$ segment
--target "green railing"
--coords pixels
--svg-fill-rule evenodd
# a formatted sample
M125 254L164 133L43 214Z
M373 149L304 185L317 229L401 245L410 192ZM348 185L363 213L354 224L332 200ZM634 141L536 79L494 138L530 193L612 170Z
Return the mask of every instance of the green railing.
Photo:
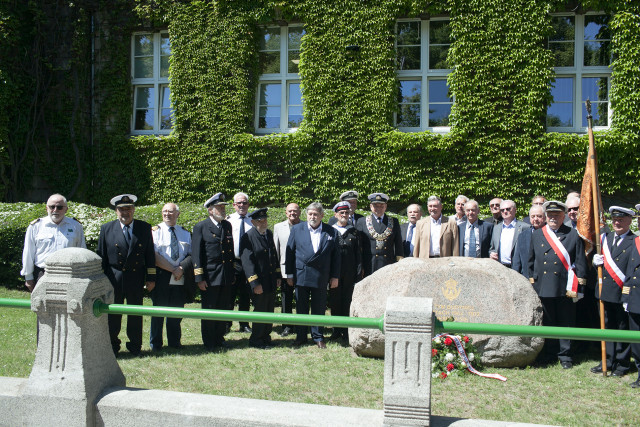
M384 332L384 317L376 318L362 318L352 317L253 312L148 306L143 306L116 304L108 304L96 299L93 309L95 315L116 314L200 319L224 321L239 321L296 325L378 329ZM535 337L580 340L606 341L640 343L640 332L636 331L557 327L451 322L435 321L435 333L443 332L509 336ZM31 300L24 300L0 298L0 307L31 308Z

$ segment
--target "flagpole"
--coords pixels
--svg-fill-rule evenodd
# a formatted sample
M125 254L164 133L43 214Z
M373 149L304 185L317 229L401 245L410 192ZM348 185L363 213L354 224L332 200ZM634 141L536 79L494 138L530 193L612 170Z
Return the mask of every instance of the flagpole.
M600 234L600 219L601 205L597 169L597 160L594 137L592 127L592 123L591 104L588 98L586 104L588 127L589 149L589 161L592 165L592 184L593 198L592 196L594 214L595 240L596 253L601 256L602 252ZM597 266L599 296L600 294L599 305L600 329L605 330L604 315L604 304L602 298L603 275L602 266ZM603 376L607 377L606 354L606 345L605 341L601 341L601 360Z

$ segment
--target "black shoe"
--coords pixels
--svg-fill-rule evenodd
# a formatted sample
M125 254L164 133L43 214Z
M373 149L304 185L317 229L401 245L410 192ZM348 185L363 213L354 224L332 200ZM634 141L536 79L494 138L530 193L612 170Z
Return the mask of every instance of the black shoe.
M631 383L631 388L640 388L640 377L639 379Z
M285 337L291 335L293 331L292 330L291 328L287 327L285 327L280 334L280 336Z
M293 344L296 347L300 347L308 344L308 340L295 340Z
M238 332L245 333L252 333L252 329L248 326L243 326L245 327L240 327L238 330Z
M573 366L572 362L567 361L563 361L562 363L561 361L561 365L563 369L571 369Z
M591 372L595 374L599 374L603 372L601 363L600 365L595 366L590 369L590 373Z
M339 332L333 332L329 337L328 339L334 341L340 340L342 338L342 334Z
M156 352L154 353L160 352L162 351L162 347L158 346L154 346L152 347L151 348L152 352Z
M611 375L612 377L616 377L620 378L625 376L626 374L626 372L619 370L614 370Z

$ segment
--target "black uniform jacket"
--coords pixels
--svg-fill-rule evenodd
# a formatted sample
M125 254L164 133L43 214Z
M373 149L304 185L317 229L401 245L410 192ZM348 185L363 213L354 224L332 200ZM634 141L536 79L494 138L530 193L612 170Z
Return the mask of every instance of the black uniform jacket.
M542 228L532 232L529 257L529 277L533 279L533 286L539 297L560 297L566 295L567 279L568 273L560 259L544 236ZM578 278L585 279L587 275L587 264L584 252L584 245L576 230L562 224L557 231L556 235L569 254L571 264L575 264L575 273Z
M353 226L348 225L344 234L341 234L339 230L337 230L337 240L341 261L341 278L348 280L349 284L354 283L361 274L362 268L362 259L360 247L360 238L359 233Z
M606 234L606 243L609 249L611 255L615 263L624 274L627 269L628 260L635 249L634 239L636 235L632 233L626 234L624 238L614 249L612 246L615 232L610 232ZM600 298L599 290L599 286L595 286L595 297L604 301L614 303L621 303L622 290L614 280L603 264L602 271L603 275L602 298Z
M358 219L356 229L360 232L362 251L362 262L365 276L369 275L381 268L385 266L396 262L398 256L403 257L404 253L400 226L397 218L392 218L385 214L381 224L376 219L372 217L372 224L375 231L380 234L384 233L390 223L393 222L393 230L390 236L385 239L382 248L377 248L376 241L371 235L367 227L366 219L373 216L372 215Z
M637 248L640 244L640 237L636 237L632 240L633 244L627 252L631 252L627 264L627 268L625 273L626 279L622 291L621 302L627 303L627 310L632 313L640 314L640 270L640 254Z
M124 236L123 230L118 220L114 220L101 226L96 253L102 258L102 267L105 274L113 285L115 291L130 295L142 295L144 287L146 281L155 282L156 273L154 244L150 224L139 220L134 220L131 232L131 241L128 247Z
M228 221L222 220L216 225L208 218L194 225L192 236L192 258L193 262L195 279L196 283L203 281L207 282L209 286L232 285L234 278L234 262L235 258L231 225Z
M264 293L277 291L277 280L281 278L281 273L280 264L271 230L266 230L266 237L259 234L257 228L253 227L245 233L241 240L241 255L242 267L248 282L252 289L261 284Z

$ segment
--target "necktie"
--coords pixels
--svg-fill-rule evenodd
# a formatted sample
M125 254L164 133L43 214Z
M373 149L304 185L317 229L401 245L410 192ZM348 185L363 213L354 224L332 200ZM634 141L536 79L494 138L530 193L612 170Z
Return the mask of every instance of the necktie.
M240 227L240 231L239 236L241 240L242 237L245 233L245 227L244 216L240 216L241 222Z
M124 232L125 242L126 240L127 245L129 245L131 241L131 238L129 225L125 225L123 230Z
M410 224L409 227L409 231L407 235L407 240L409 243L410 253L413 253L414 250L414 246L412 242L412 239L415 225L414 224Z
M614 236L613 247L617 247L620 240L620 236L618 235L616 235Z
M175 232L175 228L171 225L170 230L171 237L170 248L171 256L172 260L177 261L179 257L179 251L178 240Z
M378 217L380 218L376 218L378 219L378 223L381 224L382 222L382 217Z
M476 247L476 243L475 228L473 224L470 228L468 256L471 257L475 258L477 256Z

